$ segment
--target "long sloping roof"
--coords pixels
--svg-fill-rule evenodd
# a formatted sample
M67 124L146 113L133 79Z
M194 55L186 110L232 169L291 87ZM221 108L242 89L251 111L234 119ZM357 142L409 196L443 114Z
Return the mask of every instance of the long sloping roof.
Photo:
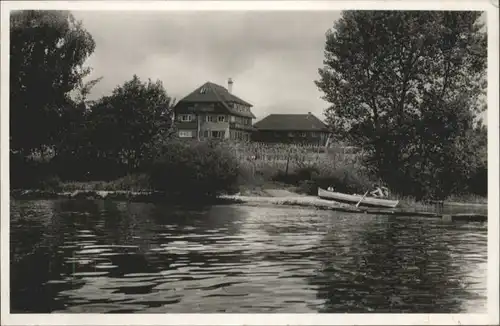
M294 130L301 131L328 131L327 125L318 118L309 112L308 114L271 114L259 121L254 124L254 127L260 130L265 130L288 131Z
M252 105L231 93L224 87L211 82L207 82L196 89L178 102L178 104L189 103L222 103L230 113L241 116L245 116L255 118L255 117L251 111L247 112L236 110L231 106L227 103L236 103L252 107Z

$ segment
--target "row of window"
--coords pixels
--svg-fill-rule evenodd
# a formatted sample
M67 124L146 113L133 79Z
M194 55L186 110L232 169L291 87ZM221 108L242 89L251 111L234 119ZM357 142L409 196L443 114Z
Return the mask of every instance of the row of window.
M203 133L203 137L206 138L225 138L226 132L227 131L216 131L204 130ZM192 130L180 130L179 133L179 137L182 138L192 138L196 135L196 131Z
M233 103L232 105L233 109L234 109L239 112L249 112L249 108L250 109L248 106L239 104L237 103Z
M250 118L240 117L231 117L235 119L230 122L234 122L244 125L251 125L251 120Z
M208 122L228 122L228 120L226 115L205 115L205 121ZM229 120L230 122L234 122L246 125L250 125L251 124L251 120L252 119L239 117L231 116L230 115ZM178 119L179 121L184 122L190 122L195 121L195 115L191 114L181 114Z
M226 131L215 131L205 130L203 134L204 138L218 138L222 139L225 138Z
M226 122L226 116L222 115L216 116L210 115L206 115L205 117L205 121L208 122ZM180 114L178 120L182 122L188 122L195 121L195 115L189 114L182 114L181 116Z
M190 130L180 130L179 133L179 137L182 138L193 138L194 134L194 131Z
M230 134L230 139L235 140L240 140L249 141L250 139L251 138L249 133L247 133L239 131L231 131Z

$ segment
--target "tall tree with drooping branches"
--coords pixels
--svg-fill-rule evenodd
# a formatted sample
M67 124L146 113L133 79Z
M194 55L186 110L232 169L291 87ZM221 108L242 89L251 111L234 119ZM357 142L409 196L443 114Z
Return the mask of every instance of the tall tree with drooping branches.
M465 190L467 181L474 172L478 159L476 144L477 129L483 126L477 115L485 110L487 48L485 27L481 20L482 13L473 11L345 11L326 36L324 67L319 70L320 79L315 83L324 94L324 99L331 104L326 110L327 121L337 137L362 147L367 155L367 166L379 177L400 193L412 194L418 197L442 197Z
M90 68L84 66L85 62L95 49L95 43L92 37L74 17L67 11L49 11L28 10L12 12L10 18L10 132L11 140L10 145L12 150L27 156L36 151L43 153L46 148L56 145L61 136L61 131L64 126L62 118L66 111L75 107L74 102L71 98L70 93L82 84L82 79L90 73Z

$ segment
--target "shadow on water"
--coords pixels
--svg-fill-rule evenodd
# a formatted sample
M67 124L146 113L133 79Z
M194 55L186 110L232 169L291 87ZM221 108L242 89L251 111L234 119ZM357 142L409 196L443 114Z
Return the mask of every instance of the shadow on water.
M179 208L158 204L84 200L52 200L48 201L12 201L11 206L11 313L80 312L101 313L292 312L450 312L478 311L485 301L486 245L486 226L433 223L296 208L224 205L193 209Z
M84 200L60 200L56 201L17 201L13 203L11 217L11 312L43 312L63 310L74 304L88 303L96 304L120 301L115 294L149 294L157 284L148 282L148 276L158 280L164 277L159 272L178 268L189 263L197 265L208 264L212 261L230 264L238 259L237 251L226 254L201 250L203 246L220 242L238 232L238 221L246 216L236 208L217 207L201 210L173 210L167 206L139 203ZM111 298L101 293L90 294L89 284L111 292ZM114 286L105 286L106 281L121 280ZM192 276L184 275L179 280L193 280ZM206 233L214 237L198 237ZM75 294L80 297L73 301Z
M320 286L317 293L319 299L325 299L325 304L320 311L334 313L344 312L357 313L375 312L380 313L458 313L468 310L475 312L485 309L484 304L486 302L485 291L476 292L473 285L480 284L485 288L486 256L486 249L487 238L485 234L477 236L474 230L485 230L485 226L435 223L420 220L404 220L380 217L364 223L364 227L354 227L350 229L331 227L321 241L327 249L320 258L322 266L318 274L311 278L311 284ZM482 271L465 270L475 263L474 257L484 266ZM464 307L464 302L482 301L477 307ZM463 256L464 252L473 256L471 260ZM356 220L362 221L367 218L359 215ZM469 230L473 230L470 237L466 237Z

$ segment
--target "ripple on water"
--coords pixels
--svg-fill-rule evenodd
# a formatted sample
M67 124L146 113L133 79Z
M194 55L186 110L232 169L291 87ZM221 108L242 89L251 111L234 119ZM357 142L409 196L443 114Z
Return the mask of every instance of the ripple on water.
M108 274L108 272L78 272L70 274L74 277L79 277L83 278L98 277L103 276Z
M26 258L27 265L51 263L53 277L41 280L41 285L48 287L49 297L39 297L37 280L22 271L23 265L11 265L11 275L21 275L18 283L12 285L11 305L14 310L31 310L22 298L31 296L41 302L47 301L48 312L129 313L208 313L213 312L254 313L367 312L470 312L485 311L487 258L486 254L487 230L484 226L453 225L424 221L400 220L362 215L349 215L336 212L271 207L223 206L199 212L172 212L169 207L131 203L93 205L91 201L87 204L79 204L78 209L86 212L75 212L75 203L37 206L37 213L30 212L30 228L13 217L11 223L11 248L24 246L21 239L29 239L29 232L47 229L52 238L48 241L37 244L47 255ZM88 216L76 226L81 230L75 230L74 219L67 218L66 214ZM52 216L50 220L58 223L48 225L46 216ZM38 214L44 223L36 224Z
M98 264L94 266L97 269L115 269L119 267L117 265L107 264Z

